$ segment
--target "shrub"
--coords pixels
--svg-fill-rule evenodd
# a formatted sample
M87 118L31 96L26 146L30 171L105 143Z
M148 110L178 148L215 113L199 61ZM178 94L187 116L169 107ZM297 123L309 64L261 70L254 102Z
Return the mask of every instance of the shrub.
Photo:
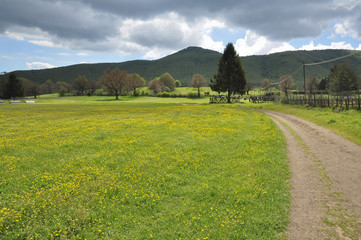
M188 92L187 95L188 98L198 98L198 93L196 92ZM201 94L200 97L201 98L204 96Z
M107 95L106 91L103 89L96 89L94 93L94 95L98 96L102 96Z
M158 96L161 97L170 97L170 93L168 92L164 92L166 91L159 93Z
M59 91L59 97L64 97L67 92L68 94L68 90L66 88L62 87Z

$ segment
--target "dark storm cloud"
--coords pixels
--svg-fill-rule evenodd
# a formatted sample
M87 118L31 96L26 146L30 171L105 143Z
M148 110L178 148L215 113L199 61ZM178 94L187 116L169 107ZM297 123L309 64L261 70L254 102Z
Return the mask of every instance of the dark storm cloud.
M335 21L347 22L348 30L361 38L361 31L359 23L361 19L360 1L342 1L342 4L328 0L306 0L302 1L296 0L228 0L220 1L198 0L151 0L58 0L2 0L0 8L0 35L16 27L37 28L53 37L53 41L62 41L71 44L86 42L86 46L95 44L94 49L104 47L109 39L117 38L123 41L129 41L142 46L149 47L164 45L168 48L179 45L183 39L183 33L181 27L167 23L158 28L151 20L160 16L166 17L170 13L175 13L190 26L203 18L214 19L225 23L228 27L233 28L251 29L258 34L274 40L287 41L298 38L317 37ZM126 20L139 20L144 23L128 29L128 33L120 30Z
M113 34L112 28L108 26L117 21L117 17L107 14L97 14L97 12L85 7L83 3L79 1L55 1L33 0L25 0L21 1L15 0L6 0L1 2L0 13L0 21L5 29L9 29L13 26L18 26L32 28L39 28L44 31L59 37L67 38L92 39L98 39Z

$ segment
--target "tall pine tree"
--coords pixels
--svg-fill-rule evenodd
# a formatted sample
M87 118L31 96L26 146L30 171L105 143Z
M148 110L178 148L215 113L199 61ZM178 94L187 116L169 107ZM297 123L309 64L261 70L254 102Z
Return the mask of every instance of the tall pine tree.
M227 102L230 103L232 94L244 94L246 90L246 86L247 82L245 72L243 67L239 56L236 52L232 43L228 43L221 58L220 58L218 66L218 73L214 75L213 79L211 79L211 90L218 92L227 92Z
M5 92L4 94L6 99L14 99L14 101L17 97L21 97L24 95L24 91L22 86L22 82L16 77L15 73L10 73L8 80L5 86Z

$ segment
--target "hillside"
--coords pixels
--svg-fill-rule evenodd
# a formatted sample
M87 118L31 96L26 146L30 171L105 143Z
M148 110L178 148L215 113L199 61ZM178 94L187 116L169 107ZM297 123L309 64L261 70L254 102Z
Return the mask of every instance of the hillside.
M261 83L263 79L268 78L275 82L283 75L289 75L294 74L293 77L296 86L303 86L303 63L316 63L341 57L345 56L356 51L340 50L316 50L312 51L291 51L272 54L264 56L251 56L242 58L242 61L245 68L248 79L257 85ZM314 66L306 66L306 77L310 76L314 74L320 79L329 75L332 67L341 63L346 62L350 64L350 65L358 75L361 75L361 51L357 51L360 53L352 56L328 63Z
M82 64L43 70L16 71L17 76L26 78L37 83L42 83L49 79L55 82L60 81L71 82L80 75L85 75L89 80L97 81L101 76L106 68L112 69L116 67L129 73L138 73L148 82L165 72L169 72L174 78L180 80L183 86L187 86L190 82L193 74L198 73L203 74L208 81L217 71L217 66L221 53L197 47L189 47L178 52L157 60L150 61L140 60L130 61L119 63ZM283 75L289 75L298 70L293 76L295 82L297 86L303 86L303 75L302 66L303 62L308 63L319 62L344 56L350 53L350 51L344 50L320 50L318 51L292 51L260 56L254 56L242 57L242 62L245 69L248 80L255 85L260 85L263 79L268 78L275 82ZM327 76L333 66L343 62L348 62L358 75L361 75L361 51L360 54L330 63L321 65L306 67L306 75L316 74L320 78Z

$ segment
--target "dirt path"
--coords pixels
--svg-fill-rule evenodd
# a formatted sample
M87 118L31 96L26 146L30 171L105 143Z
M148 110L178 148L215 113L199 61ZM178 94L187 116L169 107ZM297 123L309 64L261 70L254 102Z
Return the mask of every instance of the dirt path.
M292 175L291 182L292 187L291 192L292 196L291 203L290 222L289 229L286 234L288 239L361 239L361 147L338 135L329 130L291 115L267 111L263 111L272 118L284 133L287 141L288 151Z

